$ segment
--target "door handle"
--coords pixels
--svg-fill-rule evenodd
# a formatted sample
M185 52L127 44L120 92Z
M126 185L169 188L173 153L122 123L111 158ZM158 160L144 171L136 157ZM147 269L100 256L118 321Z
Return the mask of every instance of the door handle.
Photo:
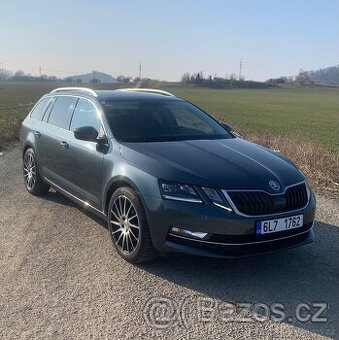
M61 141L60 144L62 147L62 148L67 149L69 148L69 144L67 142L63 141Z
M41 133L38 131L36 131L35 130L34 135L39 138L40 136L41 138Z

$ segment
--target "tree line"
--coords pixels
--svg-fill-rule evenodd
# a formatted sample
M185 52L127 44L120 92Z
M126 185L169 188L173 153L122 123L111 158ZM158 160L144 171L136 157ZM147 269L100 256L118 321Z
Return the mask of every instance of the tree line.
M272 83L266 82L261 82L249 80L248 81L243 78L237 79L234 73L226 77L219 77L210 75L205 78L202 72L199 72L191 74L187 72L183 74L181 81L183 85L189 86L206 87L219 89L236 88L269 88L277 85Z
M8 70L4 69L0 69L0 81L18 81L23 82L21 81L34 82L54 82L62 80L60 79L55 76L49 76L42 74L44 75L38 76L33 76L30 74L26 74L21 70L19 70L15 72L14 73Z
M335 66L334 66L321 69L314 71L310 71L308 75L311 80L316 83L325 84L339 84L339 65Z

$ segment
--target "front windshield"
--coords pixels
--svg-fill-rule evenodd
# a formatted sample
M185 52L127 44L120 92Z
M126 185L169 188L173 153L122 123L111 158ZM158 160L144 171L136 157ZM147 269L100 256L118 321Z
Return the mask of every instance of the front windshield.
M210 117L193 105L187 102L179 100L167 100L162 101L138 100L127 101L113 100L109 100L101 102L103 108L108 122L115 138L123 142L141 142L164 141L189 140L196 139L225 139L233 137L225 129Z

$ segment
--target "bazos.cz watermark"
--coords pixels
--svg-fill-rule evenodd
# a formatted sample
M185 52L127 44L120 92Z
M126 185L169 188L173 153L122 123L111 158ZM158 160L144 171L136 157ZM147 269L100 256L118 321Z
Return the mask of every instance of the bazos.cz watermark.
M230 303L211 298L200 296L187 296L179 300L177 300L163 296L150 298L146 303L143 310L143 318L149 326L159 329L163 329L180 325L188 328L195 323L199 323L222 322L220 323L235 322L247 323L254 322L264 322L269 320L279 322L290 322L295 321L303 323L327 323L327 313L329 306L327 302L303 302L299 303L294 306L287 306L283 303L277 302L269 304L261 302L242 302Z

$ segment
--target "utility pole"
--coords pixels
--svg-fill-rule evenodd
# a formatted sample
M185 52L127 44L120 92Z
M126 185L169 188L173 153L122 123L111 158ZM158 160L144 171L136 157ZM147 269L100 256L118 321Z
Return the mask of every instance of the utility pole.
M39 76L40 78L42 73L41 69L41 65L39 65Z
M142 73L142 64L140 61L139 68L139 78L141 81L142 77L141 79Z
M239 81L241 81L241 77L242 73L243 62L241 58L239 66Z

